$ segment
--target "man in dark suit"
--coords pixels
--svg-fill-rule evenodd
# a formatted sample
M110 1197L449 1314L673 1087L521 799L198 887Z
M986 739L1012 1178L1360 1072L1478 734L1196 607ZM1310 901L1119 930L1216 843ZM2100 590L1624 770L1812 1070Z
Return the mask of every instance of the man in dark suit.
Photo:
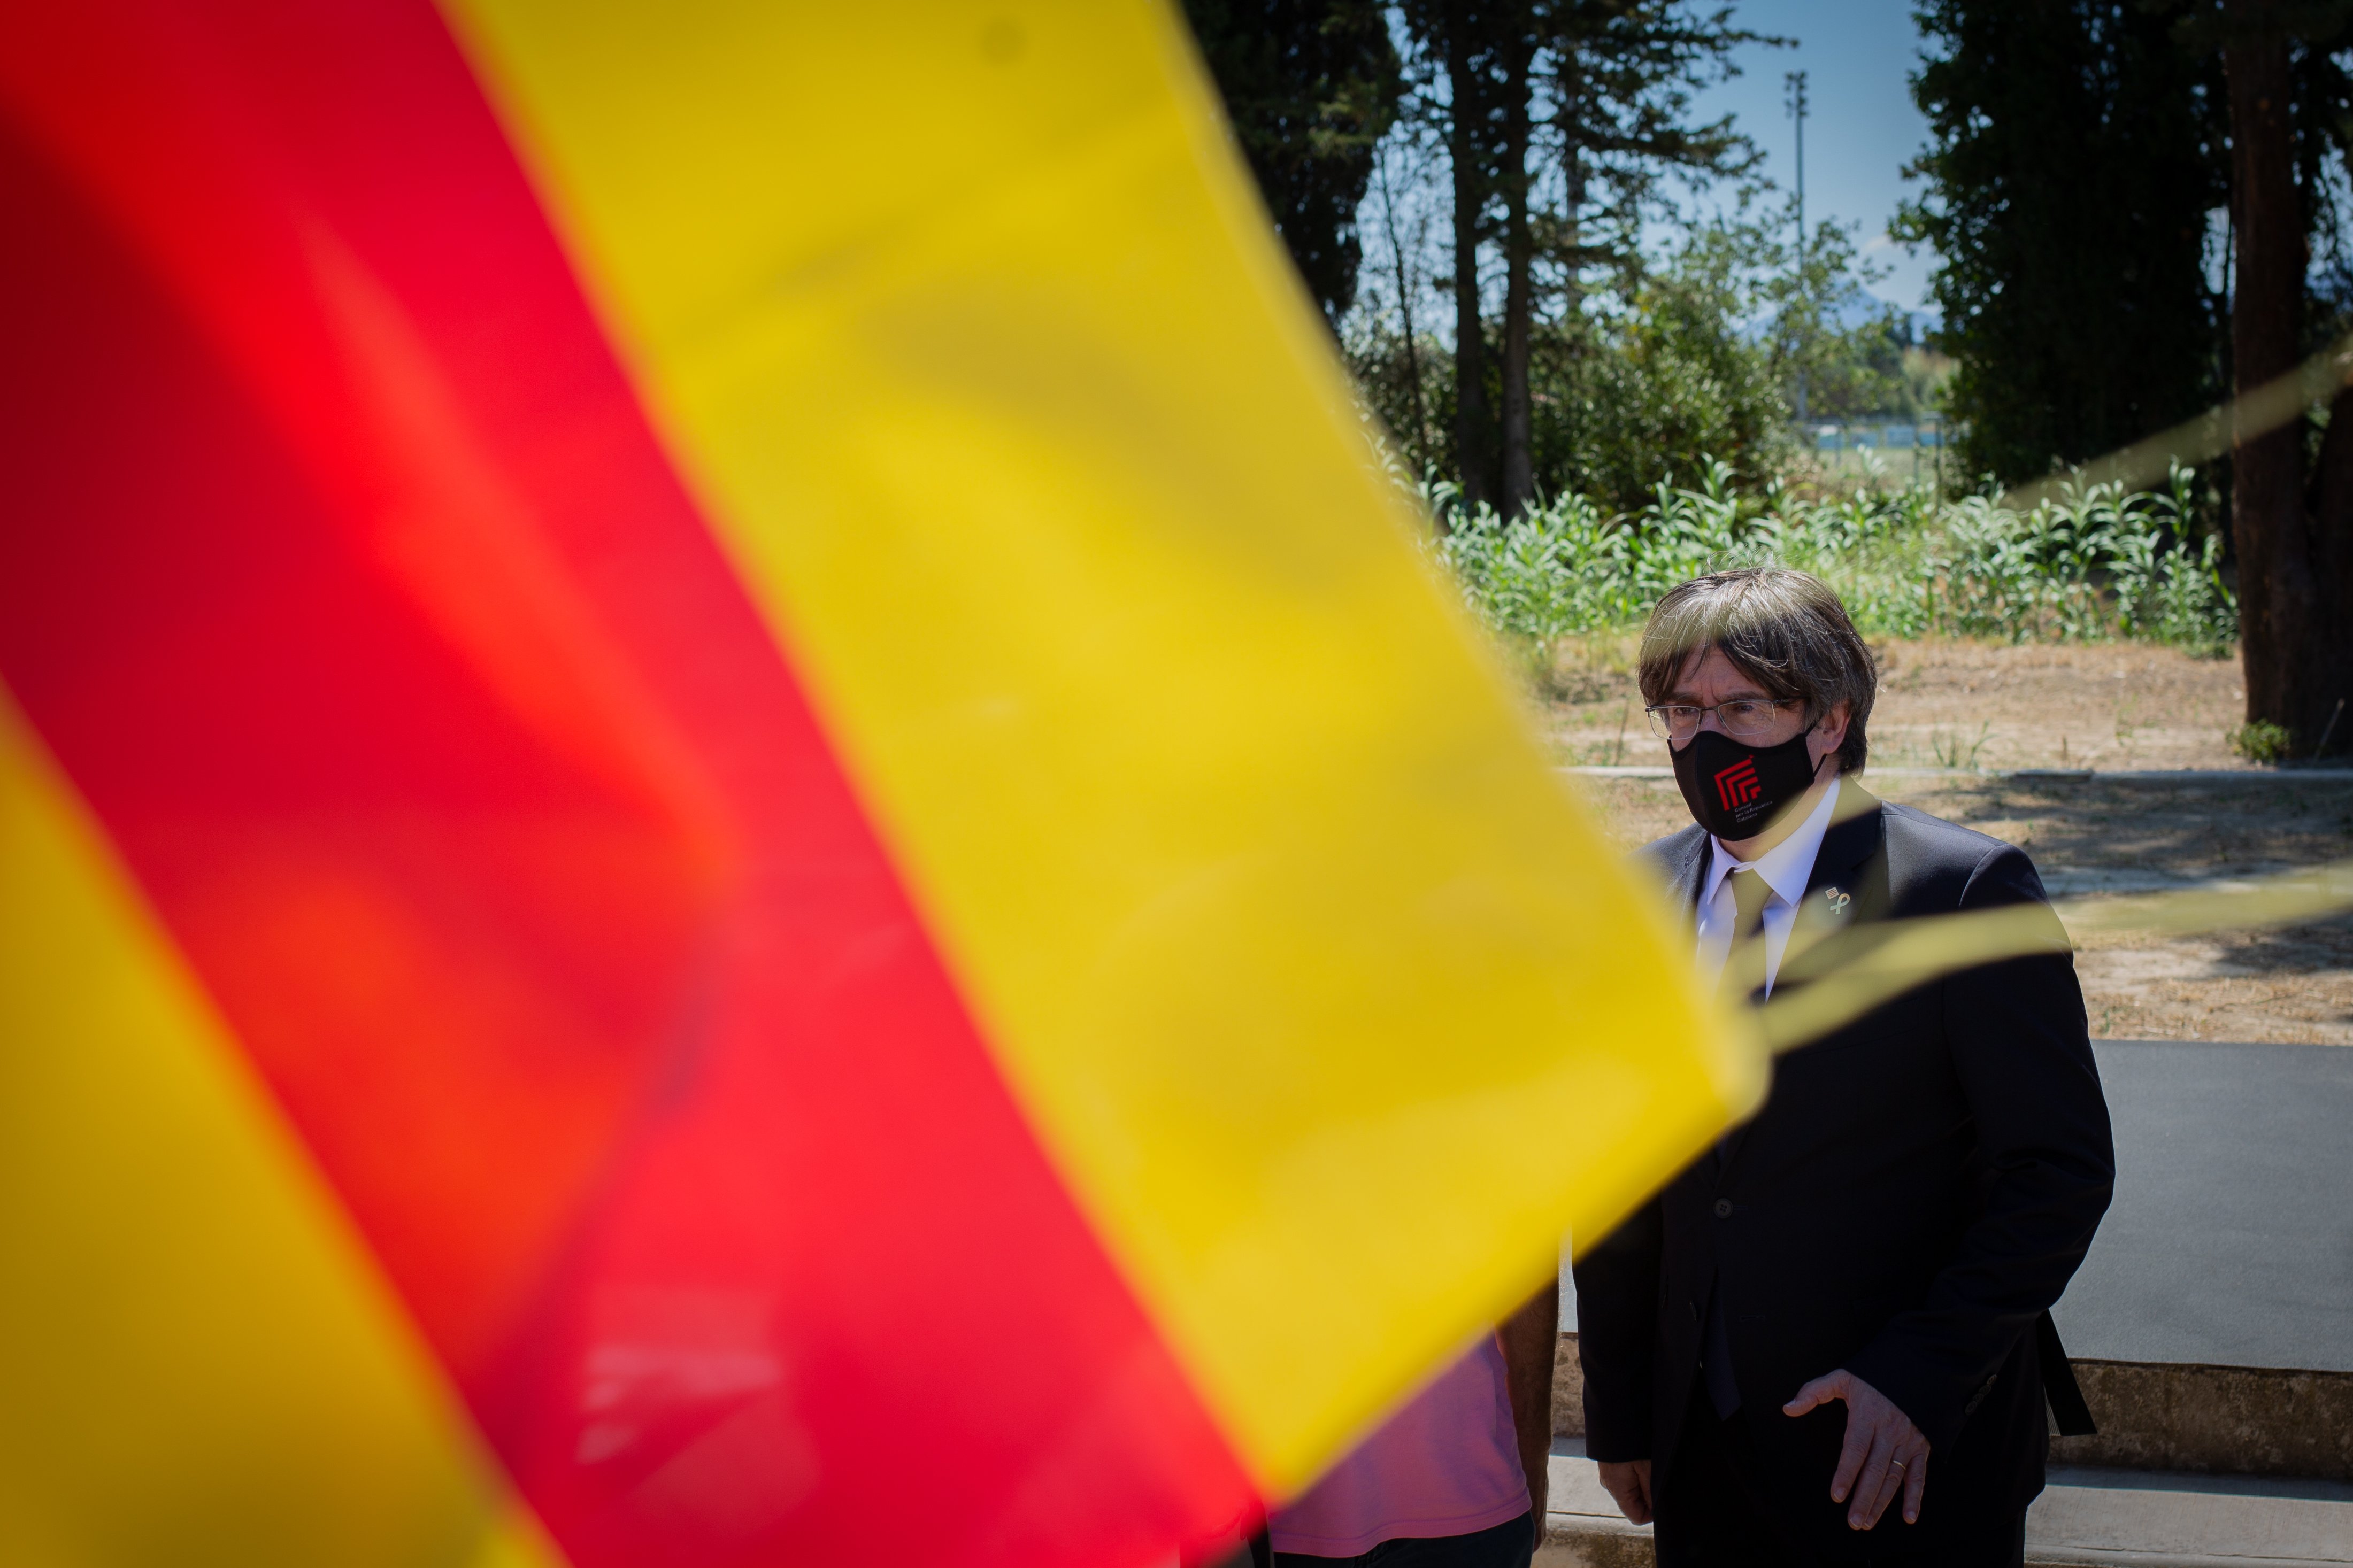
M1644 636L1639 680L1697 823L1647 850L1689 921L1700 961L1753 996L1802 984L1808 943L1868 941L1870 923L2018 905L2046 910L2043 950L1930 982L1778 1059L1767 1102L1575 1264L1589 1453L1630 1520L1655 1520L1661 1566L1831 1563L2020 1563L2025 1508L2042 1487L2046 1394L2066 1430L2089 1426L2047 1312L2083 1258L2113 1190L2111 1136L2068 945L2026 855L1989 837L1867 795L1851 776L1862 767L1875 677L1871 658L1833 594L1802 573L1766 570L1718 574L1681 586L1662 600Z

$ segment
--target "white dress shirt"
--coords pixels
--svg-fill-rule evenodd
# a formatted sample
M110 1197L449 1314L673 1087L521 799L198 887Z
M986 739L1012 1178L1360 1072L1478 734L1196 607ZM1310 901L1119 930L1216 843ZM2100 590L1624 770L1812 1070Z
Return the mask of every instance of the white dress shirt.
M1786 838L1755 861L1742 862L1731 855L1718 839L1710 837L1710 862L1702 880L1697 901L1697 957L1703 973L1712 977L1720 974L1727 960L1736 921L1736 899L1730 882L1732 874L1744 868L1763 879L1770 890L1761 916L1766 950L1765 989L1769 993L1836 804L1840 787L1834 779L1804 821Z

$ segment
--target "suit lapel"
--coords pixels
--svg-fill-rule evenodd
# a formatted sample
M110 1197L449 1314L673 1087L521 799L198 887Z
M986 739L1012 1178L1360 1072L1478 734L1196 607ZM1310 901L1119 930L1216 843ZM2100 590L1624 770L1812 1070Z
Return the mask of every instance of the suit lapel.
M1690 842L1669 850L1670 885L1686 935L1696 935L1696 902L1700 883L1708 864L1714 842L1704 830L1688 830Z
M1883 842L1883 825L1880 803L1859 784L1842 779L1832 822L1825 834L1811 869L1793 936L1811 942L1868 916L1855 898L1867 879L1862 872Z

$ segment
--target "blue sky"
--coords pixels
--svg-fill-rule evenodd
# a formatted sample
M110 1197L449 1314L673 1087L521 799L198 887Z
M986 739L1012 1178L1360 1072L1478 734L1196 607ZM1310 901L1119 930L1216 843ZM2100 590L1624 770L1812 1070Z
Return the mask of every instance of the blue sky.
M1867 258L1888 272L1873 289L1879 298L1934 319L1924 292L1935 258L1925 249L1915 255L1887 240L1884 230L1899 202L1916 190L1899 172L1926 144L1928 127L1910 100L1908 76L1918 65L1918 39L1907 0L1737 0L1734 19L1746 29L1793 40L1790 47L1749 47L1736 52L1741 75L1697 94L1693 111L1703 121L1730 113L1764 155L1763 172L1785 193L1795 186L1795 130L1786 110L1786 74L1799 68L1810 73L1806 170L1809 225L1831 218L1848 225ZM1448 234L1450 206L1442 155L1428 149L1393 164L1400 246L1416 260L1419 326L1451 337L1452 305L1428 284L1451 268ZM1360 283L1359 302L1368 310L1384 310L1397 292L1385 270L1392 255L1384 228L1382 189L1377 183L1359 215L1369 270ZM1705 209L1709 195L1686 190L1683 198ZM1485 280L1500 291L1501 275Z
M1707 119L1729 111L1767 155L1766 172L1785 192L1794 187L1795 133L1785 108L1785 74L1799 68L1809 72L1810 116L1806 127L1806 178L1809 223L1829 216L1860 226L1856 237L1873 260L1894 269L1873 291L1906 309L1926 309L1925 288L1934 258L1924 248L1914 256L1886 240L1884 231L1897 203L1919 190L1898 172L1926 143L1927 124L1911 102L1907 78L1918 63L1919 39L1905 0L1741 0L1734 18L1746 29L1798 40L1792 48L1749 47L1736 56L1745 74L1705 93L1695 105Z

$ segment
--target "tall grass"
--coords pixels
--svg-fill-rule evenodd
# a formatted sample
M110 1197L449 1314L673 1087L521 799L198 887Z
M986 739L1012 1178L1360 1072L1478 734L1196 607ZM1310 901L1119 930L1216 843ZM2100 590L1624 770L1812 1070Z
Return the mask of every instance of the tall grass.
M1834 587L1866 637L1963 636L2015 641L2141 639L2218 655L2237 637L2236 603L2218 573L2218 539L2195 537L2191 525L2192 472L2177 466L2164 492L2126 492L2114 484L2072 489L2027 510L2001 507L1984 495L1946 501L1923 487L1885 493L1864 487L1843 500L1801 502L1778 483L1758 495L1736 493L1728 466L1711 461L1695 489L1661 481L1649 503L1632 514L1608 516L1588 497L1569 494L1509 521L1483 504L1466 510L1453 484L1426 482L1421 494L1442 528L1434 546L1477 612L1501 634L1544 644L1568 635L1633 627L1671 586L1708 571L1773 563L1809 571Z

